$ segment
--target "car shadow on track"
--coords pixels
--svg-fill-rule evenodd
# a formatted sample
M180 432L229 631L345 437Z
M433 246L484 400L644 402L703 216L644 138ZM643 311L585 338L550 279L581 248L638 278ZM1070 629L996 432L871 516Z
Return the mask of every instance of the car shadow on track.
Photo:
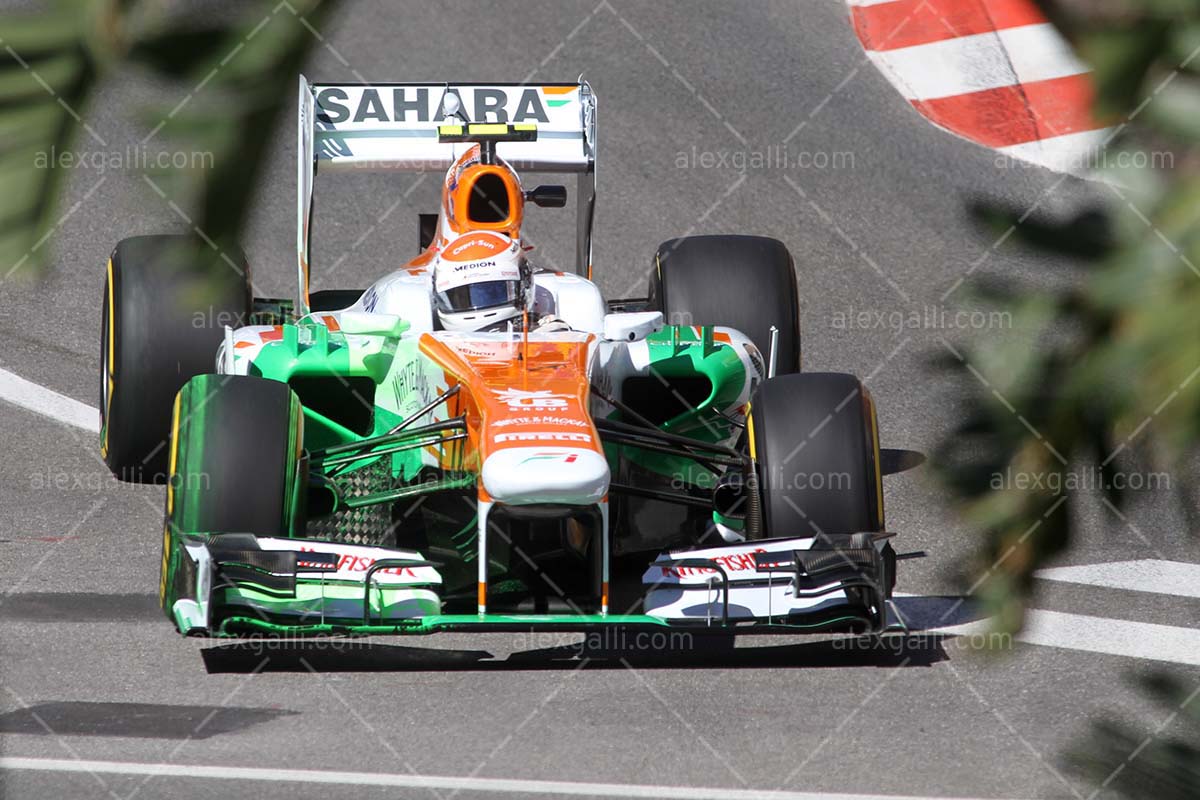
M200 651L208 673L448 671L602 669L649 668L682 669L721 668L756 669L843 667L889 668L929 666L948 659L941 634L890 635L882 637L849 637L799 643L736 646L731 638L672 631L670 638L638 640L632 632L624 642L616 630L607 632L601 641L581 634L579 642L514 652L498 658L489 651L386 644L368 639L259 640L218 645Z
M658 668L670 669L715 668L756 669L845 667L927 667L949 659L947 644L957 638L931 629L979 621L981 609L961 596L896 596L891 603L893 620L902 619L909 631L878 636L846 636L814 638L771 635L744 635L739 639L698 629L670 629L656 630L612 628L577 634L545 633L479 634L480 645L500 644L508 655L495 655L490 650L400 645L369 637L293 639L254 638L203 648L200 654L209 673L310 672L451 671Z

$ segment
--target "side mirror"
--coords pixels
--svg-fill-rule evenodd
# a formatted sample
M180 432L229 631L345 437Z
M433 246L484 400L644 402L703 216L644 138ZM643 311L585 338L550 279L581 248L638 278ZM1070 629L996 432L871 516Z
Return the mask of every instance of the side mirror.
M525 193L525 199L540 207L547 207L560 208L565 206L567 201L567 190L565 186L559 185L540 185Z
M662 312L646 312L611 313L606 315L603 322L603 335L606 340L632 342L644 339L653 333L662 329L664 325Z

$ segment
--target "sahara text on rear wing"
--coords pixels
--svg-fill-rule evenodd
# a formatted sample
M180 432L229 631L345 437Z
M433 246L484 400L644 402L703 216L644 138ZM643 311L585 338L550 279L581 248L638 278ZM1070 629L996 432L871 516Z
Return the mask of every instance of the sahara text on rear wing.
M564 84L527 84L407 83L310 84L302 74L299 83L297 246L299 291L296 311L307 314L311 218L314 179L318 170L374 170L430 171L447 169L472 143L439 141L438 127L446 122L444 99L447 94L457 95L460 115L470 122L526 123L536 125L537 140L500 142L496 152L519 172L577 173L577 221L576 272L585 276L590 270L596 178L595 95L586 81Z

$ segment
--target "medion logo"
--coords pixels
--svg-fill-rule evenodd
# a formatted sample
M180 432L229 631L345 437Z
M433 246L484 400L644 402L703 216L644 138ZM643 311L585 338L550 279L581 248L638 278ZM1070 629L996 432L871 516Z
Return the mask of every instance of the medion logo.
M440 104L444 90L411 87L364 88L355 87L326 87L316 93L317 121L332 124L347 122L440 122L446 119ZM463 111L470 120L503 123L539 122L548 123L549 119L539 91L535 88L514 87L510 88L476 88L472 90L449 90L459 97Z
M454 271L457 272L472 270L482 268L490 268L496 266L496 261L492 260L487 261L467 262L458 265L454 267Z

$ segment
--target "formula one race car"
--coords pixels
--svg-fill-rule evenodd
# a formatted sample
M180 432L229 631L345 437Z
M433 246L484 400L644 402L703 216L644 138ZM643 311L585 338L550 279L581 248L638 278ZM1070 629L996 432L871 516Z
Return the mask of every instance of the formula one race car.
M872 396L853 375L800 372L798 291L792 258L781 242L756 236L700 236L667 241L655 254L647 297L605 302L590 279L595 180L595 98L590 85L310 84L301 76L299 100L298 296L292 301L252 298L245 256L210 252L185 236L146 236L121 240L108 262L102 338L102 453L113 472L128 481L167 483L159 600L181 634L427 633L450 630L590 630L598 626L699 626L722 632L882 631L897 560L885 528L879 439ZM367 289L309 292L309 230L317 168L445 169L439 214L420 216L420 254ZM577 174L577 274L538 268L527 259L521 228L526 206L563 207L565 186L524 188L513 165L530 172Z

